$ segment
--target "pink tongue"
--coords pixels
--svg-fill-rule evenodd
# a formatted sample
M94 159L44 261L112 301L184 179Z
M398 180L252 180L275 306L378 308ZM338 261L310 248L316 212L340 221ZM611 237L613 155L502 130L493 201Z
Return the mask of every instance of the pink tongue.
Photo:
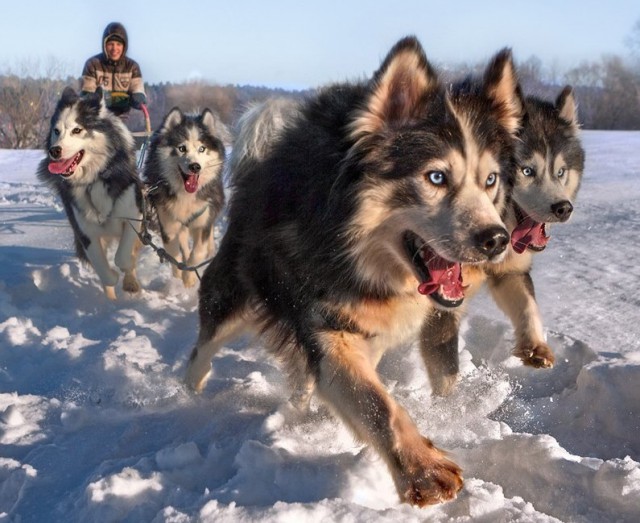
M194 174L189 174L184 182L184 186L186 191L189 193L193 193L197 191L198 187L198 176Z
M445 297L454 298L464 298L464 292L461 279L461 264L450 262L438 256L433 256L429 261L427 267L429 271L430 279L420 284L417 290L424 295L428 295L438 291L442 288L442 293Z
M71 165L75 161L75 156L70 159L50 162L48 168L49 172L53 174L61 174L66 173Z
M523 253L527 248L531 244L541 247L545 246L547 243L549 238L545 235L543 228L543 224L535 221L531 217L526 216L523 221L518 224L511 234L511 243L515 252L519 254Z

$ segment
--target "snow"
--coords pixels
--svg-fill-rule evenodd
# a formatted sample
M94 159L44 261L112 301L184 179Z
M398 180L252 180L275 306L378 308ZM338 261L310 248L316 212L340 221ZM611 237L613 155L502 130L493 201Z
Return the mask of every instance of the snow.
M637 261L640 233L640 132L584 132L588 167L571 222L551 229L552 239L546 251L536 258L533 277L549 340L558 362L552 370L526 369L508 353L514 342L511 326L485 293L474 299L461 329L461 382L451 398L434 398L415 345L386 355L379 368L386 385L411 414L422 431L464 468L465 486L455 501L423 510L400 504L384 462L362 445L314 399L309 414L297 414L288 404L289 388L278 366L255 341L239 340L224 348L215 360L215 373L201 396L192 396L182 385L185 364L197 334L197 290L184 288L150 249L142 250L138 273L144 289L139 296L121 296L114 303L105 299L96 276L74 258L71 232L58 201L34 178L41 151L0 150L0 521L255 522L337 521L342 522L468 522L640 522L640 265Z

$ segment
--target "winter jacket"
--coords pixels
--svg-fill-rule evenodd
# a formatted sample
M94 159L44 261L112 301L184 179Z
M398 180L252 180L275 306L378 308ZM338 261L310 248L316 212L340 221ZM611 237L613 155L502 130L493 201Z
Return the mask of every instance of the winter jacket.
M102 43L103 51L87 60L82 73L81 89L83 93L95 92L99 85L104 90L108 109L118 115L128 112L132 103L131 95L134 97L133 106L139 107L139 103L146 103L143 81L140 68L136 61L126 56L128 41L126 30L122 24L113 22L106 27L103 34ZM120 37L124 43L124 50L121 58L116 62L109 59L106 50L106 41L114 35Z

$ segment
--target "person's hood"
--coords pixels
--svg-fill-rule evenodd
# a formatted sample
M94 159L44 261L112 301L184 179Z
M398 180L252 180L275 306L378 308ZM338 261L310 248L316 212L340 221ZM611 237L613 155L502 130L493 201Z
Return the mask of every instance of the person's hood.
M128 45L128 38L127 33L125 27L121 23L117 22L112 22L107 25L103 33L102 44L102 49L105 57L107 57L106 48L106 43L108 39L112 36L118 36L123 40L124 44L124 49L122 57L126 56Z

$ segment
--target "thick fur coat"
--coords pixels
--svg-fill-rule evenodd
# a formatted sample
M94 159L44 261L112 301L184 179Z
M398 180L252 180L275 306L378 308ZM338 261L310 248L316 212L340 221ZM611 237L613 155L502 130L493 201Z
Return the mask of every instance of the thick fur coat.
M406 411L387 392L374 370L384 350L416 338L429 309L458 307L464 298L460 263L499 262L510 240L501 217L514 174L513 155L522 109L510 53L502 52L490 63L478 92L457 101L444 89L417 40L408 37L397 43L368 82L329 86L284 113L287 125L276 126L273 143L251 153L252 146L235 143L240 155L231 178L236 182L230 204L228 228L217 255L205 271L199 297L200 333L188 365L186 384L201 392L211 371L211 360L222 344L248 329L262 336L267 347L282 360L298 390L309 390L309 384L360 439L372 445L386 461L402 501L422 506L453 498L462 486L461 469L419 432ZM247 118L248 125L257 125L259 118ZM247 143L256 135L247 131Z
M138 246L136 231L140 228L142 201L142 186L137 176L133 138L121 120L106 109L100 91L79 97L72 88L65 88L52 117L46 147L47 156L39 164L37 177L60 197L73 232L76 252L80 259L89 263L100 278L106 295L113 300L116 296L114 287L120 276L111 266L107 259L107 248L110 242L117 242L114 263L124 273L123 290L136 293L140 288L135 272Z

